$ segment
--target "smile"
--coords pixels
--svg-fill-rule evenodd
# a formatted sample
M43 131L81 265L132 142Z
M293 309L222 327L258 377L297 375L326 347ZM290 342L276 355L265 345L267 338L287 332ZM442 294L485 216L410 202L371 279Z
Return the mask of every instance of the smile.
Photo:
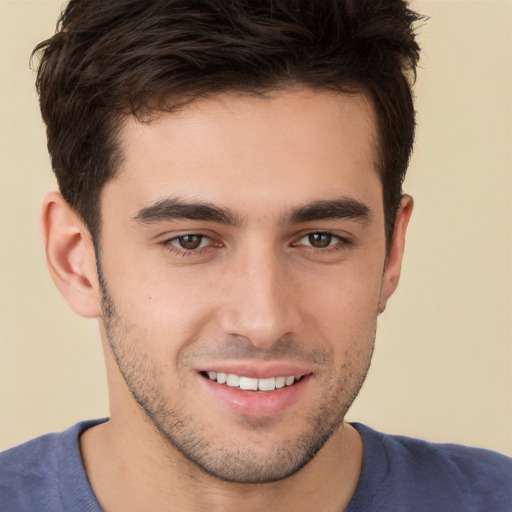
M286 387L291 386L303 377L287 376L280 376L261 379L237 375L235 374L209 371L204 373L209 379L218 383L223 384L229 387L238 388L242 390L259 391L272 391Z

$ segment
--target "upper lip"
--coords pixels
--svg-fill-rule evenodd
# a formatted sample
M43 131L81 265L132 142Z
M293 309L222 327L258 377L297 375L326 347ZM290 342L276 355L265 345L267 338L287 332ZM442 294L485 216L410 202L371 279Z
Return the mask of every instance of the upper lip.
M198 369L199 372L206 372L213 371L219 373L231 374L253 378L262 379L281 376L293 376L298 378L311 373L311 370L294 364L278 363L231 363L224 362L220 363L213 363L210 365L205 365Z

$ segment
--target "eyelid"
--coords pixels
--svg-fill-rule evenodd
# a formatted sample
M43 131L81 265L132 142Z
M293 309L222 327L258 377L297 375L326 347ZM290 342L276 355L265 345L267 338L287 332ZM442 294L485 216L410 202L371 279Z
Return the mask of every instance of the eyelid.
M189 230L171 234L169 234L158 243L170 252L180 256L192 256L201 254L212 249L223 247L226 244L213 234L202 231ZM328 229L313 229L311 230L303 231L294 236L289 246L295 248L301 248L310 252L315 253L325 254L345 249L354 244L349 235L343 235ZM201 237L209 242L206 244L194 249L187 249L179 246L178 239L187 236L194 236ZM302 242L303 239L314 234L329 235L332 239L331 243L327 246L322 248L316 247L310 244Z
M337 230L323 229L312 229L306 230L300 232L293 237L294 241L298 241L302 239L311 235L317 234L324 235L328 235L335 239L342 241L349 242L350 240L350 235L347 233L341 233Z
M201 231L195 231L191 230L189 231L184 231L176 233L171 236L168 235L158 243L161 246L172 254L180 256L192 256L199 255L214 248L219 248L225 245L212 234ZM208 245L201 246L195 249L188 249L180 247L178 243L175 243L178 239L187 236L194 236L201 237L209 241Z
M318 234L319 235L327 235L331 237L337 243L343 240L340 236L330 232L320 231L314 231L303 235L298 239L299 241L303 239L307 238L312 235ZM333 244L329 244L329 246L327 247L329 247ZM310 244L306 244L304 245L308 245Z
M290 245L291 247L300 248L311 253L318 254L327 254L343 250L353 245L353 240L347 235L340 234L331 230L313 229L298 234L294 239ZM314 234L330 235L333 239L331 244L323 248L318 248L311 245L301 242L303 239Z
M198 233L185 233L187 234L178 235L173 237L166 240L164 243L172 245L181 250L185 251L189 250L179 246L179 240L188 236L190 237L194 236L195 237L199 237L202 239L199 246L195 249L191 249L190 251L197 251L201 249L207 247L201 244L209 239L210 243L206 246L210 245L212 240L210 236ZM176 244L173 242L177 242Z
M154 239L156 239L157 243L161 244L170 242L171 240L175 240L182 237L189 236L199 236L213 240L215 240L219 238L215 233L208 230L200 229L200 228L196 230L192 228L192 229L175 230L163 232L155 236Z

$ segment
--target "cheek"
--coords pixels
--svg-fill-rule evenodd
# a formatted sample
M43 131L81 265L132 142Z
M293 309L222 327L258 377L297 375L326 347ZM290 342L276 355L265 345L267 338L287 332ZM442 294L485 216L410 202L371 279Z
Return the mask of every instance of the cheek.
M136 268L126 269L120 265L105 277L117 314L125 329L126 335L135 341L139 347L144 345L150 348L151 355L164 361L171 361L176 358L176 353L184 347L198 339L212 316L211 298L201 279L183 275L168 268L150 268L141 265Z
M226 264L207 267L172 267L161 261L141 261L140 254L113 255L105 262L104 275L118 313L131 336L136 336L139 343L151 346L151 351L168 360L181 350L199 339L213 340L222 334L217 326L220 311L233 303L234 280L246 277L229 274ZM298 311L302 320L298 334L299 338L323 338L329 348L335 350L338 345L347 347L353 339L364 345L367 339L373 340L380 291L381 275L380 261L376 258L367 259L355 257L339 265L328 265L309 269L291 264L285 270L286 279L281 283L285 290L280 290L279 294L286 294L288 305Z
M315 312L315 316L321 324L327 326L331 325L337 328L342 328L347 332L349 326L355 327L359 325L372 324L377 316L382 274L379 264L370 265L362 265L354 263L341 268L319 275L314 276L303 284L301 292L303 296L307 298L307 309Z
M378 304L380 292L380 273L376 264L373 268L365 267L359 271L346 269L332 274L329 279L324 279L321 294L317 284L304 289L305 295L310 297L303 315L308 331L308 337L320 342L333 360L333 371L343 382L342 388L349 387L347 381L357 381L365 375L373 350L377 321Z

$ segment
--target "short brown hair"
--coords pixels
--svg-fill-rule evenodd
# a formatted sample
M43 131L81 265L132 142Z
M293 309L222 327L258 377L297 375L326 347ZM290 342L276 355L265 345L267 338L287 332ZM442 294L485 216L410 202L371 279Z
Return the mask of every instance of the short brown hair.
M392 236L395 215L402 193L401 189L413 143L415 123L410 78L414 76L419 53L412 25L420 18L401 0L71 0L61 15L55 35L34 48L41 58L36 81L43 118L47 126L48 148L62 195L79 214L94 236L100 226L100 195L103 185L114 176L122 156L116 137L122 117L132 114L145 121L154 111L172 111L201 96L229 90L256 94L293 85L346 92L362 90L371 98L377 115L379 142L379 170L383 188L387 241Z

